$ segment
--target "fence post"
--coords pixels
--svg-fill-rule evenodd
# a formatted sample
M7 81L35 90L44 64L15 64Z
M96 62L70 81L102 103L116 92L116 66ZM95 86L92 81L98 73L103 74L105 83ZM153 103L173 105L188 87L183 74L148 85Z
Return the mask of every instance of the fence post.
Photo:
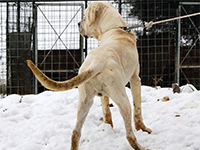
M121 0L119 0L119 3L118 10L121 15L121 9L122 11L121 7L122 3Z
M33 39L33 58L34 62L36 65L37 67L38 63L38 54L37 39L37 8L35 4L35 0L33 0L32 5L33 9L32 7L33 21L32 29ZM36 78L34 77L36 76L33 76L33 80L32 84L33 88L33 93L36 94L38 93L38 82Z
M176 35L177 34L176 38L177 36L176 41L176 47L175 62L175 82L179 84L180 84L180 38L181 34L180 36L181 28L181 20L180 18L177 22L178 26L177 24L178 27ZM179 5L177 14L179 15L177 16L181 16L181 5Z
M87 55L87 48L88 50L87 45L87 38L85 38L85 52L84 50L85 54L85 58ZM88 1L86 0L85 1L85 8L86 10L87 6Z

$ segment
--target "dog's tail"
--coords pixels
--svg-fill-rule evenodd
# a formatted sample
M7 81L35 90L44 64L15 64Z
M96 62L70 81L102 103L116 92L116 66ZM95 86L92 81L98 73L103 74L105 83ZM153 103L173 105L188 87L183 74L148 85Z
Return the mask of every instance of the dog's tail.
M32 71L33 73L42 85L48 89L56 91L63 91L71 89L76 87L89 79L93 76L94 76L93 71L89 70L88 71L84 71L79 74L73 78L69 80L63 81L55 81L46 76L39 68L37 68L31 60L27 60L27 63L29 67Z

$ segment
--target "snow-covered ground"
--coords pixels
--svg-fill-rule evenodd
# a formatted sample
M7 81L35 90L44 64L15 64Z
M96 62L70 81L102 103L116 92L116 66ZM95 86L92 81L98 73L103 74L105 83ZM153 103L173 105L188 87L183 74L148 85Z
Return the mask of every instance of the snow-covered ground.
M65 92L58 92L46 91L37 95L24 95L23 97L19 95L10 95L0 101L0 150L69 150L70 148L71 135L76 121L76 114L79 94L77 89L73 89ZM156 89L148 86L142 86L142 105L144 123L154 131L150 134L140 131L133 130L140 144L152 150L200 150L200 91L195 90L195 88L191 89L191 85L182 86L182 93L174 95L171 88L160 88ZM80 150L129 150L133 149L129 145L126 139L124 124L121 116L116 105L113 101L109 102L115 106L111 108L114 126L113 130L110 126L100 121L102 114L100 98L95 97L94 102L84 125L80 142ZM132 104L132 101L130 89L127 88L127 93ZM169 96L169 101L163 103L162 98L166 96Z

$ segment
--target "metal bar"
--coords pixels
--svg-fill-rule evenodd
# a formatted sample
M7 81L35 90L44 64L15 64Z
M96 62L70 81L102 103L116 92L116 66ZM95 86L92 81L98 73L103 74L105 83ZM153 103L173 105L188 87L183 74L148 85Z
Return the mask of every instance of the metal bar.
M189 65L187 66L180 66L180 68L200 68L200 65Z
M55 73L60 72L64 73L69 72L78 72L78 69L73 69L75 70L41 70L42 72L46 73L50 73L57 72Z
M85 52L84 50L85 54L85 58L87 56L87 52L88 48L87 45L88 42L86 37L85 40ZM85 10L87 8L88 4L87 0L85 0Z
M67 49L70 51L76 51L77 50L78 51L80 49ZM58 50L67 50L65 49L54 49L55 51ZM38 51L44 51L44 49L38 49ZM45 49L45 51L50 51L52 49Z
M9 50L8 52L9 42L9 2L7 2L7 9L6 7L7 11L6 9L7 13L7 14L6 18L7 16L6 21L6 68L7 66L6 73L6 87L7 85L6 89L7 93L6 93L7 95L10 90L8 90L9 86L9 73L10 69L9 71L10 68L9 59L8 55L9 57Z
M17 5L17 32L20 33L20 2L18 2Z
M190 83L190 82L186 75L185 74L181 68L180 70L181 72L187 81L187 83L191 84Z
M178 4L185 5L200 5L200 2L181 2Z
M178 28L177 35L176 48L176 52L175 67L175 82L179 84L180 82L180 38L181 34L180 36L181 28L181 21L180 19L176 22L178 22ZM179 5L178 12L178 16L182 15L181 14L181 5Z
M60 6L62 4L63 6L67 5L65 6L81 6L85 5L82 3L72 3L74 4L70 3L37 3L36 5L38 6L42 5L53 6ZM54 1L53 0L53 2L54 2ZM66 2L66 1L65 0L65 2Z
M33 18L32 33L33 31L32 35L33 33L33 54L34 52L33 57L34 57L33 59L35 63L36 66L38 66L38 45L37 40L38 42L37 37L37 7L35 6L35 2L33 2L32 5L33 9L32 7L33 11L32 9L33 17ZM37 94L38 92L38 82L35 76L32 77L34 78L33 85L34 85L33 90L34 90L33 93Z
M36 2L62 2L60 1L64 2L69 1L67 2L79 1L81 0L34 0ZM33 0L2 0L0 2L20 2L18 1L23 2L33 2ZM100 1L106 1L104 0L97 0ZM97 1L95 0L89 0L92 1Z
M84 60L84 56L83 51L84 53L84 39L81 35L80 33L80 44L79 48L81 52L81 64L82 64ZM84 9L83 5L80 7L82 7L81 14L81 19L83 19Z
M118 11L121 15L122 10L121 6L122 4L121 0L119 0L118 9Z

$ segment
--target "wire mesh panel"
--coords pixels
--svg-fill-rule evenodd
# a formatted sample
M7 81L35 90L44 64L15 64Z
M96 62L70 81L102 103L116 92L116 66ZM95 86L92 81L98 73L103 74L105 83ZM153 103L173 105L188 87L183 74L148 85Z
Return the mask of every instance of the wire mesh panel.
M139 29L135 30L135 32L138 37L137 45L140 57L141 72L140 73L142 84L155 86L156 81L161 81L158 85L165 86L170 86L174 81L174 72L175 44L176 22L169 22L161 24L155 25L149 28ZM141 22L145 21L149 22L150 21L156 22L157 21L171 18L176 17L176 10L177 6L176 2L172 1L159 0L155 1L150 1L146 0L141 2L136 0L130 4L132 7L129 12L129 16L132 17Z
M176 40L175 42L176 36L176 21L172 21L174 22L169 22L161 24L145 29L139 28L132 30L137 36L137 45L139 53L141 70L140 73L142 84L146 85L155 86L155 80L160 80L159 85L164 86L170 86L174 82L175 70L175 56ZM133 26L142 24L144 20L148 22L151 21L157 21L174 17L176 17L176 11L178 7L178 1L152 0L146 0L142 1L138 0L131 1L131 0L126 1L109 1L121 14L124 19L129 26ZM98 46L98 42L92 39L93 40L88 40L88 49L90 50Z
M80 35L78 29L77 23L82 19L83 15L83 10L84 6L82 2L53 2L51 3L36 3L37 11L37 37L38 41L37 46L38 49L37 54L38 58L37 62L38 66L46 75L55 80L61 81L69 79L76 75L81 64L83 60L83 40ZM39 84L38 89L38 93L45 89Z
M7 65L7 94L23 94L32 93L32 85L31 78L32 80L32 75L31 71L27 68L26 61L27 59L31 59L32 57L32 7L32 3L24 2L26 3L20 2L11 2L7 4L7 31L6 36L7 42L6 49L7 49L6 53L7 61L6 59Z
M6 27L6 3L0 3L0 95L1 99L6 93L6 29L5 31Z
M180 82L181 86L183 84L190 83L194 85L199 89L200 89L200 15L197 16L189 17L181 20L180 31L180 78ZM200 2L192 2L188 3L184 2L186 3L180 3L180 15L186 15L195 13L200 12Z

